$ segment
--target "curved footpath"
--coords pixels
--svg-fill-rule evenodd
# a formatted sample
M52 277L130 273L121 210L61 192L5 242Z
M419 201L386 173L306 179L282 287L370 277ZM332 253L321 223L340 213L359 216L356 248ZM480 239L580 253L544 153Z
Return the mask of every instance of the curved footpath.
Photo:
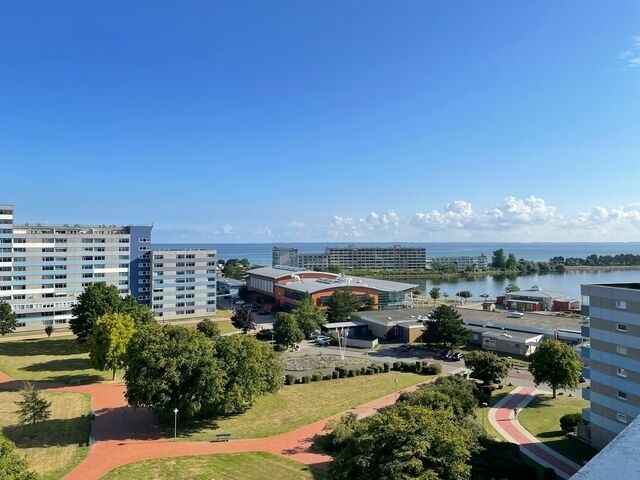
M526 406L537 394L544 393L533 388L523 387L517 387L489 410L488 416L491 424L505 439L520 446L520 450L538 464L553 468L561 478L568 479L580 469L579 465L556 452L542 443L530 433L514 418L513 409L517 408L519 410Z
M332 458L323 454L314 453L310 450L315 436L322 435L327 422L342 416L344 412L283 434L265 438L231 440L227 442L174 442L164 437L156 416L150 413L148 409L135 410L128 407L124 396L125 386L118 382L109 382L72 386L39 382L39 388L60 391L85 393L91 396L92 409L97 413L93 426L93 432L96 442L91 448L86 458L63 478L67 480L97 480L110 471L120 466L149 459L181 456L260 451L287 457L311 466L326 469ZM397 401L398 391L349 410L362 418L373 414ZM22 387L22 382L13 380L0 371L0 390L14 390ZM413 391L418 385L402 390Z

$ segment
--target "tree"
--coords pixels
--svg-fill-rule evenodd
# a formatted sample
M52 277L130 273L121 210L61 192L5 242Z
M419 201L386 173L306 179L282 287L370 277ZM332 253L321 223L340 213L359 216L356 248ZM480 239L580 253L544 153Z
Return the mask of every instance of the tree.
M247 285L242 285L238 290L238 297L244 301L248 301L250 296L250 291Z
M508 376L509 366L507 359L500 357L493 352L485 351L473 351L465 354L464 358L465 366L472 371L471 377L482 381L486 385L493 383L498 383L504 378Z
M4 336L15 331L17 327L17 323L16 316L8 302L1 300L0 303L0 335Z
M331 478L338 480L407 480L411 479L432 480L466 480L470 478L471 469L470 464L471 455L477 446L477 439L472 431L465 425L456 423L450 412L439 410L431 410L419 406L400 404L386 409L375 415L355 422L350 419L344 420L351 423L344 430L344 436L330 468Z
M432 287L434 288L430 289L428 293L430 298L434 301L434 304L439 299L441 295L441 291L440 287Z
M465 344L468 340L470 331L465 328L461 316L453 306L447 305L438 305L431 313L431 318L426 325L427 329L425 335L427 343L441 343L445 348Z
M310 295L306 293L300 302L291 312L295 317L299 327L305 336L317 330L326 323L326 316L322 309L315 305Z
M217 323L208 318L206 318L198 323L196 327L198 331L204 334L207 338L211 339L215 339L221 335L221 331Z
M471 292L467 290L463 290L456 293L456 295L463 299L463 301L468 299L472 297L472 293Z
M513 253L510 253L505 263L505 269L509 270L513 270L517 269L518 263L517 259Z
M254 330L256 327L251 311L243 308L235 309L231 317L232 324L236 329L241 330L246 334L250 330Z
M188 418L202 412L217 410L224 399L224 386L226 375L219 361L214 355L211 341L196 329L167 325L150 324L144 326L133 335L127 348L125 379L127 390L125 395L130 406L137 408L141 407L156 408L168 413L177 407L182 417Z
M49 338L50 338L54 330L54 329L53 325L47 325L44 330L48 337Z
M360 304L358 299L349 288L341 289L335 290L333 294L329 297L328 303L327 318L329 322L341 322L345 321L356 311Z
M506 258L504 250L501 248L494 251L492 255L491 267L498 269L504 269L506 266Z
M117 312L126 314L132 317L136 328L140 327L141 325L155 322L155 316L152 310L147 306L138 304L135 298L131 295L126 295L121 301L121 305Z
M556 398L556 392L558 388L571 389L575 389L578 387L582 366L580 359L571 346L557 340L549 339L543 341L536 350L530 357L529 371L532 373L535 384L547 384L552 388L553 394L553 398Z
M135 331L134 319L129 314L115 313L110 314L106 314L98 318L94 324L92 334L89 340L89 354L93 367L101 371L111 370L113 375L112 379L116 380L116 373L118 369L123 367L127 358L126 353L127 346Z
M481 294L480 297L485 301L487 301L489 297L489 295L487 294Z
M304 334L300 328L298 322L294 313L288 313L282 312L278 314L277 318L273 324L273 331L276 342L281 345L289 346L304 340Z
M517 284L513 283L509 283L505 288L505 292L508 293L512 293L520 291L520 289Z
M474 382L458 376L439 377L436 382L422 385L415 391L410 393L402 393L399 398L399 402L405 402L412 405L417 405L435 410L448 410L453 414L456 419L461 419L467 416L474 414L477 404L474 394L475 387Z
M91 284L78 296L76 304L72 308L73 316L69 322L70 327L72 331L77 337L78 343L83 343L87 341L91 335L94 322L101 316L106 314L119 312L122 307L122 302L117 287L101 282Z
M359 309L360 310L365 310L363 311L375 309L374 308L376 304L375 298L372 295L366 294L361 298L361 305Z
M15 402L18 407L17 415L18 414L20 423L34 425L38 422L44 421L50 418L51 414L51 402L47 401L41 394L39 390L32 383L27 381L20 392L22 399Z
M29 471L27 462L15 451L15 445L7 438L0 434L0 478L6 480L38 480L38 475L34 472Z
M282 387L284 374L281 360L275 353L270 345L261 342L252 336L233 335L222 337L214 344L214 353L224 371L223 396L215 412L225 415L240 413L245 411L251 407L257 398L264 395L275 393Z

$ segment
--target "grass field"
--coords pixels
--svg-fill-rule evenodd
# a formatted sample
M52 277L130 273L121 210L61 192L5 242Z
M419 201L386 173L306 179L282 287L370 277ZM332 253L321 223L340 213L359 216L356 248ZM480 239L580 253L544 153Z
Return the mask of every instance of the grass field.
M110 372L100 372L92 368L87 351L87 346L76 343L75 336L71 338L57 338L30 340L21 340L0 343L0 370L12 377L21 380L53 381L64 383L74 380L84 383L99 381L112 378Z
M549 395L539 395L528 405L521 412L518 416L519 422L530 432L552 449L581 465L583 461L591 459L596 453L595 449L572 437L567 436L561 431L559 421L560 417L568 413L580 412L582 408L589 406L589 402L580 398L564 396L558 396L555 400Z
M90 408L90 400L87 395L76 393L50 392L44 392L44 396L52 402L51 409L52 414L50 419L34 426L18 424L15 401L21 398L18 392L1 391L0 396L0 424L3 434L15 443L19 453L25 456L31 469L39 473L43 480L56 480L82 461L87 454L89 447L84 446L88 438L88 423L80 416L88 414Z
M488 434L498 441L503 441L504 439L490 423L488 417L489 409L492 407L508 394L516 387L512 386L508 386L504 385L502 389L493 391L487 407L476 407L476 413L477 421L484 427Z
M435 378L415 374L394 372L390 373L295 385L284 386L277 394L261 397L250 410L240 415L197 423L177 428L179 438L185 440L211 440L217 432L230 433L233 438L251 438L266 437L292 430L360 405L400 389ZM167 433L173 435L173 415L165 421Z
M104 476L102 480L173 480L177 478L184 480L260 480L264 479L291 480L323 480L327 478L324 472L294 461L263 452L254 452L170 458L146 461L132 464L121 467Z

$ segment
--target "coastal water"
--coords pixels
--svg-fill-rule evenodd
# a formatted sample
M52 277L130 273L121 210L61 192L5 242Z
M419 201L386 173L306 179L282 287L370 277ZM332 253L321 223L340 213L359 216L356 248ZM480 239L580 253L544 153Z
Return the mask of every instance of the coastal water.
M435 286L439 287L453 298L456 292L463 290L471 291L475 299L485 293L493 297L504 292L504 287L511 282L516 283L522 290L537 285L543 289L567 293L574 298L580 298L580 285L587 283L610 282L640 282L640 270L631 270L571 271L563 273L538 274L508 278L503 275L498 276L464 277L454 280L442 281L426 278L396 279L417 285L425 292ZM539 261L546 261L555 256L583 258L590 255L640 254L640 242L582 243L419 243L410 243L402 242L403 246L426 247L428 257L439 256L475 256L483 253L489 257L494 250L502 248L508 253L514 253L517 258ZM273 246L298 248L300 252L322 252L326 247L354 245L345 243L315 243L239 244L171 244L157 245L164 247L207 247L217 249L219 258L226 260L230 258L247 258L254 265L271 265L272 251ZM394 243L357 243L356 246L390 246Z

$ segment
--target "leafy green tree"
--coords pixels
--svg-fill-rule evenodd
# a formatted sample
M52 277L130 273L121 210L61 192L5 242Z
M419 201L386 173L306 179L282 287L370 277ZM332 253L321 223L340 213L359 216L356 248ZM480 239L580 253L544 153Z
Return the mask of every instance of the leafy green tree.
M51 415L51 402L47 401L32 382L24 382L23 390L20 390L21 399L15 402L18 407L17 413L19 418L20 423L34 425L39 422L45 421L49 419Z
M217 412L225 415L243 412L250 408L258 397L276 392L283 386L283 368L281 360L274 352L270 345L260 342L254 336L232 335L220 337L214 344L215 355L224 371L223 398L218 405Z
M225 371L213 353L212 342L196 329L167 325L149 324L136 331L128 344L125 377L127 390L125 395L129 404L135 408L144 407L157 408L165 412L178 408L182 416L190 417L204 411L217 410L224 400Z
M456 295L463 299L464 300L466 300L472 297L472 293L468 290L464 290L456 293Z
M358 309L364 311L371 310L375 308L376 304L375 298L372 295L366 294L361 298L361 305Z
M278 314L277 318L273 324L273 331L276 342L281 345L289 346L304 340L304 334L300 328L295 313L290 313L282 312Z
M155 322L155 316L152 310L147 306L138 304L136 299L131 295L126 295L121 301L121 305L117 312L123 313L131 316L134 322L136 328L140 327L141 325Z
M7 438L0 434L0 479L7 480L38 480L39 476L35 472L29 471L27 462L15 451L15 445Z
M505 292L508 293L512 293L520 291L520 289L517 284L513 283L509 283L505 288Z
M341 322L345 321L356 311L360 304L358 299L349 288L335 290L333 294L329 297L327 313L327 318L329 322Z
M464 360L465 366L472 371L471 377L482 381L485 385L493 383L498 383L504 378L508 377L509 367L508 360L500 357L493 352L485 351L473 351L465 354Z
M507 260L505 262L505 269L509 270L513 270L517 269L518 265L518 262L514 254L510 253L508 256Z
M231 323L236 329L241 330L246 334L250 330L255 330L256 326L251 311L243 308L240 308L235 310L231 317Z
M439 287L434 287L430 289L428 293L430 298L434 301L434 304L441 296L441 288Z
M245 258L241 259L230 259L225 262L224 267L224 276L226 277L238 279L243 279L246 275L250 267L250 263L248 259Z
M44 330L48 337L49 338L50 338L54 330L54 329L53 325L47 325Z
M291 312L295 317L299 327L306 336L317 330L326 323L326 316L322 309L315 305L310 295L306 293L300 302Z
M248 301L250 296L250 291L247 285L242 285L238 290L238 297L244 301Z
M105 282L91 283L78 297L76 303L72 309L73 316L69 322L70 327L72 331L76 336L78 342L83 343L87 341L91 335L93 329L93 325L98 318L106 314L119 312L122 307L122 301L119 295L118 289L113 285L107 285Z
M221 331L217 323L209 318L205 318L197 324L196 328L208 338L213 339L220 337Z
M463 323L462 317L454 307L449 305L438 305L431 313L431 317L426 326L425 339L427 343L441 343L444 348L449 347L466 344L469 338L470 333Z
M490 264L492 268L500 269L504 269L506 266L506 262L507 258L506 258L504 250L502 248L495 250L492 254L492 260Z
M477 439L473 432L465 425L456 423L450 412L439 410L434 410L412 405L401 404L386 409L380 413L358 421L354 426L350 418L345 438L334 457L330 470L331 478L338 480L410 480L414 479L429 480L466 480L470 478L471 469L470 464L471 454L477 447Z
M98 370L103 371L110 370L112 373L112 379L115 380L117 370L124 367L127 357L126 352L127 346L135 331L134 319L129 314L115 313L110 314L106 314L98 318L94 324L92 333L89 339L89 355L93 366Z
M536 350L530 357L529 371L532 373L535 384L547 384L552 388L553 394L553 398L556 398L556 392L558 388L569 389L576 389L579 384L579 380L582 368L580 358L571 346L558 340L549 339L543 341Z
M0 335L4 336L15 331L17 327L17 323L16 316L8 302L0 299Z

